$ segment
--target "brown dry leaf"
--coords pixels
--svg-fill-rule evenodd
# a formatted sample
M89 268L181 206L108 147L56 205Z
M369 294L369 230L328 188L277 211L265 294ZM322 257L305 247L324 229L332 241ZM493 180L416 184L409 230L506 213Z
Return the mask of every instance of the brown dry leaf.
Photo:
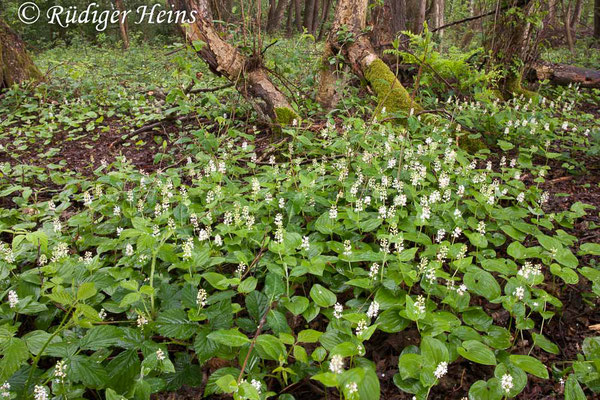
M593 324L595 325L591 325L590 324L589 329L597 332L600 332L600 324Z

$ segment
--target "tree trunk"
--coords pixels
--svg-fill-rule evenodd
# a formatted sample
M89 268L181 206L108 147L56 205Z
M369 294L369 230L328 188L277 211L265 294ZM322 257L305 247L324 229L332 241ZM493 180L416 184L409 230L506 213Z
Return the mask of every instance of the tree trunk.
M548 3L548 8L547 25L551 26L555 26L556 16L557 4L557 0L549 0Z
M339 0L336 9L334 23L327 42L327 50L330 54L341 53L346 62L359 77L363 78L379 98L378 111L384 108L389 112L407 111L411 109L418 111L423 110L410 96L409 94L386 64L378 57L369 40L362 32L366 26L367 6L368 0ZM331 79L326 79L333 75L335 70L327 61L329 56L326 52L323 58L319 93L332 95L335 90L328 90L327 85L331 86ZM343 27L353 34L355 40L346 42L340 42L338 33ZM323 96L319 99L325 107L331 103L331 98Z
M31 79L37 80L42 78L42 75L29 56L26 50L25 45L19 36L0 18L0 89L7 88L15 84Z
M312 24L310 30L311 35L316 35L319 19L319 14L320 0L314 0L313 15Z
M300 0L293 0L295 12L295 23L297 30L297 31L302 32L302 11L301 4Z
M431 11L431 28L433 29L438 28L444 25L444 20L445 0L432 0ZM443 30L438 30L437 34L440 39L443 37Z
M535 96L533 92L523 89L521 85L522 77L525 67L531 64L537 57L537 44L534 29L530 23L526 21L527 17L536 11L537 0L512 0L512 7L519 8L518 12L512 12L498 8L495 16L494 29L487 35L486 48L491 51L492 59L496 64L502 66L505 76L499 81L499 90L503 96L523 95L529 97Z
M600 0L595 0L594 9L594 36L595 38L600 39Z
M196 12L196 23L180 25L188 41L192 43L200 41L205 42L198 53L208 65L211 70L218 75L223 76L235 84L238 91L251 102L261 118L267 118L276 123L284 125L289 124L298 117L286 98L271 81L268 76L267 71L263 68L260 56L250 58L246 57L230 44L223 40L213 25L208 0L169 0L176 10L186 10L189 16L192 11Z
M575 39L577 25L581 19L581 17L583 6L583 1L581 0L576 0L575 6L571 17L570 24L570 28L573 34L573 35Z
M573 57L577 56L576 55L575 46L575 42L573 37L573 33L571 29L571 11L570 4L565 4L563 0L563 8L565 12L564 21L564 27L566 35L568 45Z
M396 39L401 32L407 30L407 7L406 0L385 0L383 4L374 8L371 15L372 19L373 31L371 36L373 45L378 50L391 46L392 41Z
M279 0L275 7L275 0L271 0L271 7L273 7L269 9L269 16L267 26L267 32L272 33L276 31L281 23L282 18L285 11L289 6L290 0Z
M317 40L320 41L323 37L331 6L331 4L333 0L323 0L324 7L322 13L319 32Z
M408 28L411 32L416 33L421 33L423 30L423 25L425 21L427 1L425 0L406 0L406 7L408 19Z
M469 46L472 40L475 35L477 30L481 29L481 20L473 20L468 26L467 32L466 32L461 41L461 47L466 48ZM469 5L469 16L473 17L481 13L478 7L476 7L475 0L470 0Z
M232 17L232 0L210 0L210 7L212 14L216 20L227 22L231 21Z
M118 11L120 11L123 17L119 17L119 25L120 33L124 48L126 51L129 47L128 26L127 21L127 15L123 13L125 12L124 6L122 0L115 0L115 5Z
M310 32L312 25L314 14L314 6L315 0L305 0L304 6L303 25L302 23L303 28Z
M557 64L539 61L532 65L530 72L527 76L536 80L549 80L552 84L565 86L571 84L578 84L580 87L600 89L600 71L563 64Z
M289 36L292 34L293 24L294 5L294 1L291 1L288 6L287 14L286 29L286 35Z

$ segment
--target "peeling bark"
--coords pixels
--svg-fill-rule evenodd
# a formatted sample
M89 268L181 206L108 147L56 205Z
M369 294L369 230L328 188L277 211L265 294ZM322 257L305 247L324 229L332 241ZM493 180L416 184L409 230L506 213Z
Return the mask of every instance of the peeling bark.
M385 107L388 112L407 111L411 109L418 111L423 109L410 96L409 94L386 64L379 58L368 39L362 32L365 28L367 12L367 0L340 0L337 5L333 27L328 39L328 51L334 53L341 52L354 73L366 81L378 97L380 109ZM352 41L340 42L337 33L344 28L355 36ZM320 82L321 85L330 85L331 79L325 79ZM322 87L320 92L327 93L327 87ZM333 73L331 65L328 72Z
M177 10L196 11L196 22L181 27L188 41L193 43L201 40L204 44L198 53L208 65L212 72L233 82L240 93L251 102L261 118L270 120L283 125L291 123L297 115L284 95L272 82L263 66L260 56L248 58L227 42L223 40L213 25L210 9L206 0L168 0Z
M20 83L24 81L32 79L37 80L42 78L42 75L27 53L25 45L21 39L4 21L0 19L0 89L6 88L14 84Z

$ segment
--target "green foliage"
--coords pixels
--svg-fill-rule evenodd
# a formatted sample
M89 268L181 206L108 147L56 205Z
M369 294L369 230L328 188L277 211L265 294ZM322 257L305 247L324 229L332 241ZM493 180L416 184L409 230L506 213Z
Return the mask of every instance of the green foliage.
M442 55L439 50L439 46L433 42L433 34L427 30L421 35L416 35L408 31L403 32L409 39L409 51L404 51L397 49L390 49L383 52L398 57L400 62L422 67L421 73L420 84L424 89L439 94L443 97L455 95L472 95L481 100L493 98L489 88L493 88L500 75L498 71L494 70L487 72L478 67L475 61L479 61L479 57L484 51L481 47L465 52L453 46L447 49L446 53Z
M565 396L576 399L598 389L598 338L585 339L580 357L572 363L549 366L536 358L542 351L554 355L560 351L544 328L564 310L555 288L585 280L593 282L591 296L599 296L597 264L575 257L576 238L567 233L591 208L579 202L562 212L549 211L545 161L560 160L572 172L585 167L570 155L588 152L594 117L573 110L575 103L589 99L575 87L558 92L542 87L549 100L514 99L506 103L465 101L452 97L439 103L460 125L430 126L415 115L406 115L405 126L374 120L372 107L350 87L340 106L320 128L294 123L283 127L285 142L262 145L236 117L250 111L248 105L231 104L233 90L188 97L182 90L190 84L217 86L218 82L198 81L196 61L185 52L169 58L145 58L150 48L131 49L129 64L115 50L105 54L95 48L66 65L54 62L65 48L43 54L43 64L56 66L54 79L29 91L13 87L2 101L1 140L11 158L0 166L0 233L0 384L9 381L11 396L30 396L43 389L54 397L82 398L92 391L107 398L149 399L153 393L176 390L182 386L202 387L205 372L204 397L227 394L237 399L285 398L282 389L311 380L346 399L380 399L380 372L373 363L373 352L388 335L416 334L417 342L400 350L393 382L401 390L422 399L460 362L480 366L482 377L467 390L470 399L517 397L529 383L565 376ZM169 114L205 116L207 124L173 128L155 141L161 144L151 172L144 172L131 160L121 156L93 166L85 176L60 165L37 166L16 159L22 152L55 146L58 138L76 142L83 134L101 139L115 127L124 131ZM293 71L292 63L310 60L308 49L273 48L273 57L281 71ZM314 85L314 77L301 70L291 79L307 94ZM388 69L370 76L383 92L391 88ZM307 96L298 106L308 122L318 109ZM591 243L581 244L577 253L587 259L599 256L600 250ZM486 147L464 150L460 144L467 139L485 141ZM166 93L163 110L148 92L160 89ZM153 139L139 136L126 140L124 148ZM515 344L520 337L530 338L531 353ZM108 77L130 72L126 86ZM499 321L497 312L507 316L510 323ZM526 173L535 184L524 184Z

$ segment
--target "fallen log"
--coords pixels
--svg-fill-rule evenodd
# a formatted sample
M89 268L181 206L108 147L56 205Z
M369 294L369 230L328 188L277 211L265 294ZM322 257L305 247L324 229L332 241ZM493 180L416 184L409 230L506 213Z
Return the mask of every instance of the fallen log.
M596 70L578 67L566 64L551 63L543 61L538 61L531 66L527 75L528 80L548 80L555 85L562 85L577 84L581 87L588 88L600 88L600 71Z

